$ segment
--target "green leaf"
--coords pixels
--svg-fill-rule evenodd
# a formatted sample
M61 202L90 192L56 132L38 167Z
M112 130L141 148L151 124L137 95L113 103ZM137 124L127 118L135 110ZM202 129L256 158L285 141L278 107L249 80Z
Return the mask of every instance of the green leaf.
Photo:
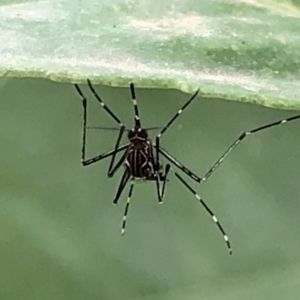
M300 108L299 92L300 46L300 14L299 1L242 1L219 0L207 1L189 0L175 1L171 0L159 1L146 0L80 1L64 0L60 1L34 1L15 3L5 1L0 7L0 24L1 28L0 41L0 75L23 77L40 77L62 82L84 82L89 77L93 82L116 86L127 86L129 81L133 81L140 87L174 88L191 93L200 86L203 96L257 103L268 106L293 109Z

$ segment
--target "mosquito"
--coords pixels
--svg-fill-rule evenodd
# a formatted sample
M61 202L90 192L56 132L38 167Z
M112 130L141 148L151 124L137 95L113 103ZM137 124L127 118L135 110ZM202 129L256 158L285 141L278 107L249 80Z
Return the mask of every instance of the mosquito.
M162 147L160 145L161 138L175 121L197 96L200 90L196 91L163 127L142 128L135 91L133 82L129 84L134 114L134 127L131 129L127 129L120 120L109 108L100 97L89 80L87 80L88 86L94 96L103 108L119 126L118 128L96 127L87 127L87 100L78 85L75 83L75 87L82 100L83 108L83 130L82 153L82 162L83 166L87 166L109 157L111 157L107 173L108 178L113 177L118 170L123 166L125 167L113 203L117 203L120 198L125 187L130 182L129 190L122 223L121 233L124 235L126 226L126 222L129 210L130 202L133 193L134 185L137 180L154 181L156 185L156 190L158 202L162 204L164 196L166 184L171 170L177 179L187 188L202 205L214 222L222 235L230 254L232 254L231 244L227 235L223 227L213 212L206 203L188 183L183 177L173 170L173 165L197 183L201 183L208 179L216 169L233 149L247 136L268 128L286 123L300 118L300 114L295 116L269 124L242 133L213 165L202 178L198 176L176 159ZM98 128L119 131L118 136L114 148L92 158L86 159L86 135L87 129L96 129ZM160 129L160 132L156 135L154 143L148 136L148 131L154 129ZM123 134L127 132L128 143L124 145L120 145ZM169 162L164 167L159 160L162 155ZM123 151L121 158L115 164L116 154Z

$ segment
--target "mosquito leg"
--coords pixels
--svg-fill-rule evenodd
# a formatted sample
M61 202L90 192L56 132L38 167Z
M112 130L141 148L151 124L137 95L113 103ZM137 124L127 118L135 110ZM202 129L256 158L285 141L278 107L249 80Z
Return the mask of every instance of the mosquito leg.
M199 183L200 181L201 183L201 178L199 177L183 165L178 161L171 155L165 150L163 148L159 147L156 146L158 145L154 145L154 146L159 152L161 154L168 160L181 170L181 171L185 173L192 179Z
M162 176L160 176L160 170L159 151L160 149L159 144L159 140L160 139L156 138L156 143L155 147L156 151L156 175L157 173L156 179L156 183L158 195L159 203L162 203L164 196L166 183L167 181L167 177L170 170L170 165L168 164L166 165L165 170L165 174ZM163 181L162 185L162 189L160 189L160 181Z
M115 158L117 153L116 151L119 147L121 139L125 130L125 126L122 126L120 129L119 133L115 146L114 151L115 149L115 151L112 156L108 170L109 171L107 173L108 177L112 177L113 174L112 171L114 163ZM112 173L112 176L111 174Z
M82 157L81 155L82 162L85 161L86 137L86 132L87 114L87 101L85 97L77 84L75 84L75 87L78 93L82 99L83 111L83 127L82 144Z
M159 203L161 204L163 201L161 194L160 181L162 180L160 175L160 164L158 158L158 152L156 147L156 159L155 159L153 151L153 145L152 143L150 149L150 153L149 155L151 160L152 170L153 173L155 178L157 195Z
M162 204L163 202L163 200L161 196L160 185L160 177L158 173L154 176L156 176L155 180L156 184L157 195L159 204Z
M231 253L232 255L232 250L231 245L229 241L228 237L220 222L219 222L217 218L212 211L207 205L204 201L196 192L196 191L191 188L188 184L179 174L175 172L175 175L186 187L195 197L200 202L207 212L211 217L217 226L223 237L227 246L230 255Z
M190 104L195 98L199 92L199 88L190 98L177 112L169 121L162 129L158 135L156 136L159 138L164 134L171 125L179 116Z
M122 177L119 185L117 191L116 195L113 201L114 204L117 204L118 201L128 181L130 177L130 175L127 170L125 170Z
M242 133L230 146L225 152L215 163L208 171L201 180L204 181L208 179L219 165L220 165L233 149L246 137L263 130L279 125L284 124L297 119L300 119L300 115L297 115L292 117L274 122L248 131Z
M159 154L160 146L160 140L157 136L156 138L155 145L152 145L155 147L156 153L155 152L156 156L156 163L155 161L157 168L157 170L159 170L160 164Z
M159 153L161 153L160 146L159 147L161 137L173 123L181 114L191 103L196 97L198 95L199 91L199 88L190 98L177 112L162 129L155 139L156 149L156 160L159 165ZM188 175L191 177L195 180L196 179L191 176L193 175ZM182 167L182 171L184 169L183 165ZM195 175L198 180L199 178ZM173 160L172 162L175 164L175 163ZM159 175L160 174L156 175L159 176ZM193 174L192 172L191 174ZM178 164L177 165L178 167Z
M168 163L165 168L165 173L163 177L163 183L162 187L161 196L162 200L164 198L166 183L168 179L168 175L171 167L170 166Z
M130 203L131 198L134 186L134 180L132 177L131 182L129 192L126 205L123 217L121 233L123 236L125 233L126 221L129 209Z
M125 151L125 152L114 167L109 171L108 176L109 178L113 177L115 173L122 165L126 159L128 152L129 151Z
M128 144L121 146L117 149L116 150L114 149L103 153L92 158L85 160L82 161L83 166L86 166L97 162L108 157L113 155L114 154L119 152L129 147L129 144Z
M95 158L87 159L85 158L86 154L86 147L87 117L87 101L84 95L81 90L77 84L74 84L75 87L82 100L83 108L83 129L82 150L82 157L81 155L82 164L85 166L92 164L98 161L108 157L112 155L112 159L110 164L110 168L112 168L116 154L121 151L128 147L128 145L126 145L119 147L120 142L123 134L125 130L125 127L118 121L120 120L116 118L119 123L120 127L121 125L120 131L115 148L112 150L99 155L94 157ZM102 105L109 113L110 111L105 105ZM101 99L99 103L103 103ZM92 88L93 88L90 83L89 83ZM112 114L114 117L113 113Z
M135 92L134 85L133 83L130 83L130 87L132 102L134 107L135 121L135 127L137 128L141 128L141 124L138 108Z
M154 161L153 148L152 149L152 155L151 155L153 159L152 159L154 167L155 172L156 187L158 200L160 204L163 202L162 193L161 195L160 180L161 182L160 173L160 169L159 154L159 150L158 152L159 146L159 140L160 139L156 138L156 143L157 143L155 148L156 150L156 161Z
M88 78L87 81L89 87L91 91L95 97L99 102L100 104L113 119L118 123L121 128L123 125L119 118L112 112L106 104L105 104L97 93L92 85L91 81Z

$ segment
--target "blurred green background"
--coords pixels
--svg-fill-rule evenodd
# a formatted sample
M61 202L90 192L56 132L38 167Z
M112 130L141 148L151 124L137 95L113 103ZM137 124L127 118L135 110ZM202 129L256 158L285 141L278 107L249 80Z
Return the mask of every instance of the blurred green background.
M0 124L1 156L0 187L0 300L107 299L244 299L300 299L300 249L299 228L300 224L299 177L300 146L299 137L300 121L295 121L248 138L230 155L205 184L190 183L211 207L226 229L233 246L233 255L229 256L222 238L211 219L189 191L172 176L168 184L164 205L157 205L154 183L137 184L134 192L125 237L120 236L121 221L126 200L127 189L116 207L111 203L121 176L121 171L112 179L106 179L107 160L85 168L80 164L82 111L81 102L72 85L55 83L43 80L1 78L0 83L1 95ZM161 145L201 177L241 132L298 113L271 109L258 106L212 99L197 98L192 105L165 135ZM190 96L174 90L137 89L137 93L143 126L162 126ZM128 89L97 86L97 91L128 127L132 126L133 116ZM88 157L112 148L117 133L94 131L88 135ZM86 86L82 86L90 105L89 125L108 126L115 125L90 94Z

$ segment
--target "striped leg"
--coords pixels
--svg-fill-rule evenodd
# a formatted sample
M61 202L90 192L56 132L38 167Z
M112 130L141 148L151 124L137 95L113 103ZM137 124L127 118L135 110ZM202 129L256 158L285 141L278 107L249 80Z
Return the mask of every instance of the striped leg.
M183 172L185 173L192 179L199 183L201 182L201 178L199 177L183 165L173 157L167 151L160 147L157 147L157 145L155 145L156 149L158 149L159 153L161 154L172 163L177 167Z
M86 135L87 125L86 127L87 121L87 101L85 97L77 84L75 84L75 87L82 100L83 110L83 128L82 151L82 157L81 155L82 164L85 160L85 156L86 142Z
M138 108L135 92L134 85L133 83L130 83L130 87L132 102L134 107L134 111L135 117L134 116L135 122L135 127L140 128L141 128L141 124L140 119Z
M126 221L129 209L130 203L131 198L134 186L134 178L132 178L131 181L131 183L128 196L126 205L123 217L121 233L123 236L125 233Z
M101 154L92 158L85 160L82 161L83 166L86 166L95 163L99 161L115 154L123 150L124 150L129 147L129 144L121 146L118 149L114 149Z
M161 205L163 203L163 199L160 186L161 176L160 168L159 155L158 148L159 150L159 142L158 140L158 145L154 145L151 147L151 151L152 163L154 167L155 173L156 188L157 192L158 201ZM156 154L154 159L153 150L153 146L154 148L155 146ZM156 162L155 160L156 157Z
M159 138L164 134L171 125L179 116L190 104L195 98L199 92L199 88L190 98L177 112L168 122L162 129L158 135L156 136Z
M117 204L118 201L128 181L130 177L130 175L127 170L125 170L122 177L119 185L117 191L115 198L113 201L114 204Z
M167 123L156 137L155 141L156 147L156 161L159 166L159 153L162 152L158 150L160 150L160 138L180 115L191 103L196 97L198 95L199 91L199 88L189 99L177 112ZM184 169L183 171L185 172ZM194 177L193 179L195 179Z
M168 176L170 169L171 168L169 164L167 164L165 168L165 173L162 180L163 180L163 183L161 193L161 199L165 198L164 197L166 184L168 180Z
M119 133L115 146L114 151L115 149L115 151L112 156L110 164L108 170L107 175L108 177L112 177L114 172L112 172L114 169L113 165L114 165L115 158L117 153L116 151L119 147L120 143L121 140L125 130L125 126L122 126L120 129ZM118 164L117 165L118 167Z
M243 132L230 146L226 151L216 162L208 171L202 179L201 181L204 181L211 176L211 175L215 170L223 161L236 146L246 137L253 134L266 129L279 125L284 124L297 119L300 119L300 115L297 115L292 117L274 122L260 127L254 129L249 131Z
M168 175L170 170L170 166L168 163L165 168L165 172L166 173L162 174L158 171L157 172L158 176L156 178L156 187L159 204L162 204L163 202L165 191L166 184L168 180ZM162 180L162 186L161 188L160 183Z
M125 127L120 120L109 108L102 100L92 85L91 81L88 78L87 80L88 86L95 97L99 102L100 104L109 115L117 122L120 127L120 131L118 136L117 141L115 145L115 150L118 148L122 137L125 130ZM110 164L107 172L108 178L113 166L116 155L116 153L115 152L112 156Z
M119 160L114 167L112 167L108 174L109 179L110 178L113 177L115 173L122 165L125 161L128 154L128 149L127 149Z
M93 158L86 160L85 156L86 154L86 142L87 122L87 100L81 90L77 84L75 84L75 87L77 92L80 96L82 100L83 108L83 131L82 150L82 154L81 159L84 166L94 163L107 157L112 156L112 159L110 164L108 174L112 167L114 162L115 156L117 153L125 149L129 145L126 145L119 147L120 142L123 134L125 130L125 128L121 123L117 117L112 113L112 117L116 119L116 120L119 124L121 126L119 130L120 130L119 134L114 150L101 154ZM103 104L102 100L97 98L105 109L110 113L111 112L107 107L105 104ZM98 96L91 85L90 81L88 79L88 82L94 94Z
M90 89L93 94L97 100L98 100L100 104L107 112L118 124L120 127L120 129L123 125L121 121L119 119L109 108L102 100L95 90L91 83L92 82L88 79L87 78L87 82Z
M227 246L230 255L232 254L232 250L231 245L229 241L228 237L220 222L219 222L217 218L212 211L207 205L201 197L197 194L195 190L193 190L181 176L175 172L175 176L189 189L191 193L193 193L197 200L202 204L205 209L209 214L210 215L217 226L219 230L222 234Z

